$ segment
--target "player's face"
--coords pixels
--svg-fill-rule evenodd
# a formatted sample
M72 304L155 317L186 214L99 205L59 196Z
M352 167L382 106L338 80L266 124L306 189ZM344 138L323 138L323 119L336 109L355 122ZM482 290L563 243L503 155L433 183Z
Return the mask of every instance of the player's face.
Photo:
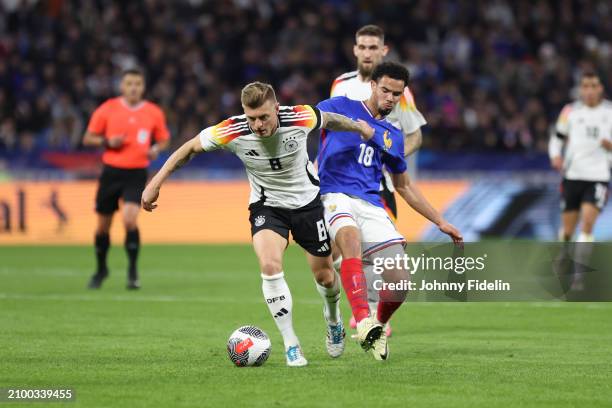
M597 105L600 101L602 97L603 93L603 87L598 77L586 77L581 80L580 91L581 97L584 103L589 106L593 106Z
M141 101L144 93L145 88L144 79L141 75L131 74L126 74L122 79L120 86L120 90L123 97L131 104L135 104Z
M358 37L355 45L354 46L354 54L357 60L358 71L363 78L369 78L377 65L382 62L383 58L388 53L388 48L379 37L363 35Z
M278 120L279 104L275 101L271 100L267 100L264 104L257 108L251 108L243 105L244 112L250 127L259 137L268 137L274 134L278 127Z
M403 80L394 79L387 76L383 76L377 81L379 82L371 81L372 91L372 97L374 100L374 106L376 106L380 115L385 116L389 114L400 100L406 85Z

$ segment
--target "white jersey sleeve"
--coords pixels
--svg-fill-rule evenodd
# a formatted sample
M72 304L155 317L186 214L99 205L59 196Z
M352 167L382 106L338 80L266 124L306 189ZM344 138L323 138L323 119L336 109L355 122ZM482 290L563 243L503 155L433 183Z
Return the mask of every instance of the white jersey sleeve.
M564 178L571 180L605 182L610 180L609 154L601 144L604 138L610 138L612 131L612 104L607 101L603 101L596 106L588 106L581 102L576 102L565 107L561 113L556 125L557 140L565 140L566 146L564 157ZM555 146L552 146L548 153L556 154Z
M569 132L569 115L572 110L572 104L566 104L562 110L557 120L555 127L556 132L564 136L568 136Z
M251 133L247 123L246 119L243 114L242 116L235 116L225 120L216 125L206 128L199 133L199 137L201 145L204 151L212 151L222 148L233 151L231 141L240 136L243 136Z
M357 100L361 99L359 97L364 91L368 92L367 91L359 79L357 71L353 71L342 74L333 81L330 92L330 97L345 96L351 99Z

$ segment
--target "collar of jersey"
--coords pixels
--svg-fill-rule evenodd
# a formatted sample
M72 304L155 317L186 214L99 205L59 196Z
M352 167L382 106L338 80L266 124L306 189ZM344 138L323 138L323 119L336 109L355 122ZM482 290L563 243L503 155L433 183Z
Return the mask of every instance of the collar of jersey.
M384 116L380 119L376 119L376 118L367 106L365 102L366 101L360 101L363 107L366 111L374 120L379 121L384 121L386 117L387 116Z

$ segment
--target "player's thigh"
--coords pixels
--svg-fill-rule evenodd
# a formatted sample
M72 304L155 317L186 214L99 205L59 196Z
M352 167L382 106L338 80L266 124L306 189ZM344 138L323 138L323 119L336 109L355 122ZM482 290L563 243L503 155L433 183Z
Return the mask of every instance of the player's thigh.
M597 214L604 208L607 202L608 196L608 184L601 182L587 182L584 189L582 197L582 204L586 203L590 204L598 210Z
M96 194L95 203L96 201L95 208L97 213L101 215L112 215L118 208L119 199L120 199L123 187L123 183L120 176L116 172L115 170L105 167L100 177Z
M300 209L292 211L291 216L291 232L294 240L304 249L310 254L316 257L327 257L331 255L331 245L329 235L325 223L323 206L321 201L318 197L308 205Z
M147 177L147 169L132 169L124 171L124 180L122 194L123 203L132 203L140 206L142 194L146 185Z
M358 220L362 243L363 256L365 260L377 252L396 244L405 244L405 240L389 217L384 209L373 205L362 200L361 199L358 205L359 216Z
M353 212L351 198L344 194L338 193L329 193L323 195L321 198L324 210L325 223L329 232L331 240L335 242L337 232L342 228L346 226L358 228L356 218L358 215Z
M576 180L570 180L564 179L561 184L561 200L560 207L562 212L580 211L580 206L583 200L584 190L584 183L580 181Z
M282 256L288 242L290 226L289 224L290 218L287 211L280 210L254 203L249 206L249 218L254 249L258 259L262 273L269 275L282 271Z
M282 263L282 259L283 253L287 245L288 240L272 230L268 229L262 229L253 235L253 247L259 262L261 273L265 275L273 275L279 273L283 270Z

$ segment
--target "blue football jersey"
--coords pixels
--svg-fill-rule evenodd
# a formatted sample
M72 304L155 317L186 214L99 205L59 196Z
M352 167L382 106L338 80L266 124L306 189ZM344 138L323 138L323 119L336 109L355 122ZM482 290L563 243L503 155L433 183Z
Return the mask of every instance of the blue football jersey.
M322 111L337 113L352 118L353 120L362 119L375 129L375 136L367 142L361 139L359 133L335 131L323 129L320 138L318 159L318 170L321 194L332 193L341 193L358 197L375 205L383 207L379 192L383 165L392 173L398 174L405 172L407 167L404 158L404 140L402 132L387 121L375 119L363 101L353 101L346 97L340 96L322 101L316 106Z

